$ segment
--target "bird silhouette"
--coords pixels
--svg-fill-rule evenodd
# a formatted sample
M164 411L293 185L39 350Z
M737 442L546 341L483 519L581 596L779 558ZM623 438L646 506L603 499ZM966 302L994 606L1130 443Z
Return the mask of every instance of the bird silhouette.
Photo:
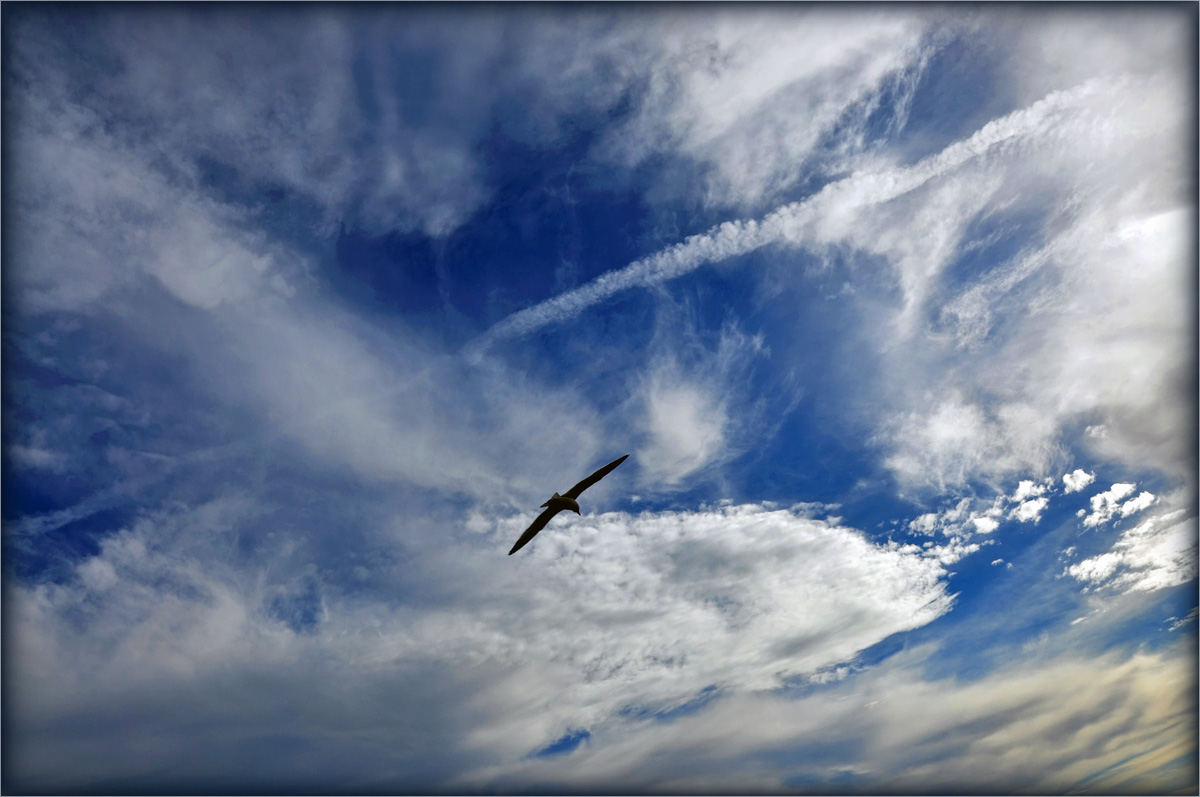
M546 526L550 519L560 511L567 510L580 514L577 498L587 489L596 483L622 463L630 454L626 454L601 468L576 484L562 496L556 492L547 502L541 505L545 509L524 532L510 551L510 556L524 546Z

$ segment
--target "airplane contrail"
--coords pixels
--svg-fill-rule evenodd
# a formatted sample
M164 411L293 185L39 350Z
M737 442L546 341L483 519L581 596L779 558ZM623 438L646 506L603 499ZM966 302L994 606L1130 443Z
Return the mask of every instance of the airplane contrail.
M730 220L617 270L605 274L584 285L509 315L468 343L462 351L469 361L478 363L484 353L494 342L525 336L546 325L566 321L595 304L630 288L656 285L694 271L700 266L738 256L777 242L800 242L811 223L834 212L846 213L862 207L884 203L912 191L971 160L986 155L1018 139L1044 132L1058 119L1090 97L1116 89L1114 81L1093 79L1070 89L1052 93L1025 108L989 122L973 134L912 165L879 172L854 175L829 184L810 197L778 208L760 220Z

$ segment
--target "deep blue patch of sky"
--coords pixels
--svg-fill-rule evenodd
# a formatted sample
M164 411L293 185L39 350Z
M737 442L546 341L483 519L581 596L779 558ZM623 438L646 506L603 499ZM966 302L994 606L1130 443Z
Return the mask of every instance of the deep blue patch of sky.
M591 738L590 732L586 730L577 730L567 734L533 754L534 757L543 758L565 755L571 753L587 740Z
M990 39L988 30L975 34L965 34L953 38L935 50L913 94L907 125L888 142L892 150L907 156L902 162L913 163L940 151L950 144L971 135L989 121L1014 110L1014 99L1006 82L995 78L1003 49Z
M630 719L639 719L650 718L660 722L669 722L694 713L706 707L720 697L720 691L716 685L709 685L700 690L692 699L677 707L656 712L645 706L627 706L618 711L618 715Z
M981 279L1001 266L1009 264L1021 254L1034 252L1044 241L1044 225L1048 215L1053 212L1057 197L1032 192L1034 197L1022 196L1022 201L997 211L978 216L967 225L963 242L980 242L972 248L960 248L959 256L949 263L940 275L936 291L930 303L932 308L938 308L966 288L980 283Z

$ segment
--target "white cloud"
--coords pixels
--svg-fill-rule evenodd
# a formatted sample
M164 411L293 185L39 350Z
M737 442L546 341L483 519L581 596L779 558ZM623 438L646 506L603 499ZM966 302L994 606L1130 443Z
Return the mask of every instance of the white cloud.
M1124 502L1119 508L1119 512L1122 517L1126 517L1130 515L1143 510L1154 504L1158 497L1147 491L1143 491L1136 497Z
M907 524L908 529L912 532L931 536L937 534L950 538L957 558L979 549L979 545L965 546L964 543L976 534L990 534L999 527L1002 514L1000 507L1004 497L999 496L990 508L981 511L970 509L975 500L968 498L962 498L953 505L939 511L922 514Z
M1051 482L1039 483L1032 480L1021 480L1016 490L1008 500L1018 504L1010 511L1009 516L1014 518L1021 522L1039 522L1042 513L1048 504L1048 498L1043 496Z
M768 688L790 673L802 674L851 658L877 623L903 625L944 612L949 606L937 580L942 570L912 546L873 546L857 533L782 510L732 505L704 512L593 516L543 533L526 566L542 571L547 597L569 587L578 610L565 611L562 644L574 649L591 648L614 666L614 677L631 683L668 677L681 697L712 683L740 688ZM587 640L588 606L623 612L640 630L625 624L622 634L627 642ZM828 620L843 610L825 607L820 592L844 602L853 591L862 594L851 601L863 615L864 627L844 627L833 636ZM647 672L646 646L662 648L657 658L686 657L690 663L668 673ZM527 518L523 516L499 525L504 540L519 532ZM668 698L665 694L642 696L651 704ZM895 579L883 576L886 568L899 568ZM811 564L822 571L798 578ZM588 561L588 576L578 569L577 561Z
M442 776L488 760L517 760L573 729L618 721L623 708L654 711L681 706L709 685L727 694L774 688L786 680L828 672L889 635L926 624L950 608L941 566L913 546L873 545L858 531L748 504L693 512L591 514L552 524L517 558L502 555L531 515L495 521L484 547L472 533L469 548L444 532L436 543L419 541L440 524L405 532L405 545L420 544L421 566L412 570L375 562L370 569L381 592L343 591L323 574L329 562L304 563L320 550L309 537L275 538L267 569L238 567L229 557L229 541L253 532L260 507L245 499L159 513L104 541L100 553L78 565L76 581L15 588L13 638L19 641L13 666L24 687L14 709L28 733L16 759L23 775L60 788L102 777L130 777L173 761L171 749L221 751L227 722L213 722L213 711L236 720L247 736L278 732L270 717L291 717L289 734L350 734L357 750L382 715L391 741L427 730L450 747L426 763ZM167 735L180 726L197 735L184 748L159 747L134 761L53 743L44 731L65 720L85 729L119 705L136 711L117 736L82 734L93 742L139 739L168 712ZM291 631L271 599L301 595L304 583L315 584L321 608L316 624L306 632ZM390 754L396 768L424 754L426 746L406 743ZM282 777L293 764L265 752L262 777ZM335 765L328 775L365 788L345 767ZM325 683L301 709L293 697ZM257 683L251 698L237 697L249 681ZM372 770L388 772L387 755Z
M1036 522L1040 521L1041 514L1048 504L1048 499L1044 497L1024 501L1012 510L1011 515L1021 522Z
M1082 490L1095 481L1095 474L1086 472L1082 469L1077 469L1071 473L1065 474L1061 477L1067 493L1076 492Z
M928 535L940 534L950 538L950 543L940 548L931 548L932 553L939 556L944 564L950 564L977 550L983 545L993 544L993 540L976 543L968 542L977 534L987 535L997 530L1006 516L1021 522L1039 522L1049 500L1044 494L1050 483L1041 483L1031 480L1021 480L1012 496L996 495L990 507L980 510L971 508L976 499L962 498L953 505L936 512L925 513L908 522L907 527L913 533ZM1004 506L1015 502L1014 506L1006 512Z
M1135 527L1123 532L1110 551L1084 560L1067 568L1065 572L1078 580L1093 586L1101 586L1123 591L1152 591L1182 584L1196 578L1196 518L1187 509L1180 509L1146 519Z
M977 532L985 534L993 532L999 527L999 522L995 519L990 517L983 516L972 518L972 522L975 526Z
M1012 666L978 679L924 680L917 669L891 662L875 670L856 674L838 686L793 699L760 694L724 698L670 723L646 723L636 727L593 728L590 744L564 759L530 760L463 773L455 782L460 790L520 790L532 782L554 792L632 790L643 792L771 792L792 790L841 791L847 784L867 792L954 792L1063 793L1079 790L1160 793L1189 786L1195 769L1176 760L1187 758L1194 747L1191 706L1181 698L1195 678L1185 652L1168 654L1108 655L1092 658L1067 657ZM763 747L779 752L764 761Z
M970 477L999 477L1023 468L1043 469L1055 454L1055 448L1046 442L1052 431L1050 420L1025 405L1007 406L994 413L954 392L933 404L932 409L914 410L893 416L884 425L877 439L892 450L883 461L905 484L928 485L941 491L963 483Z
M1018 485L1017 489L1010 498L1011 501L1020 503L1032 498L1043 495L1047 487L1032 480L1021 480Z
M1108 522L1118 510L1121 500L1133 493L1137 485L1133 483L1114 483L1109 490L1090 497L1091 513L1084 518L1084 525L1089 527L1098 525Z
M960 528L967 518L972 501L970 498L962 498L953 505L938 512L924 513L908 523L910 530L920 533L931 535L938 532L950 536L960 533Z
M960 537L953 537L946 543L932 546L926 549L927 554L933 557L943 565L948 566L956 563L969 555L978 551L985 543L967 543Z
M925 22L912 15L894 14L870 19L838 9L738 10L702 15L669 13L651 19L662 22L647 88L632 119L609 133L600 147L602 158L631 166L660 154L690 159L701 176L699 191L689 182L679 186L659 186L657 192L674 201L681 192L699 193L707 205L752 210L771 200L811 171L814 152L836 125L854 121L839 131L843 151L861 147L866 116L879 105L881 91L911 70L920 69ZM895 111L902 117L911 94L898 93Z
M92 113L55 96L23 95L26 123L19 128L12 144L24 164L18 179L23 187L12 207L14 215L27 230L24 256L39 266L13 271L25 310L76 310L104 299L111 290L136 288L139 278L151 277L184 304L211 310L224 303L238 303L258 296L289 295L297 267L286 262L301 260L287 251L274 251L262 235L247 231L244 218L194 192L181 191L164 175L149 167L142 154L135 152L104 132L103 122Z
M1048 9L1022 9L1013 5L1012 12L989 18L989 32L994 35L1001 30L1011 37L1012 48L1004 52L1012 87L1021 98L1034 99L1056 86L1069 85L1094 76L1116 76L1132 74L1153 74L1167 65L1179 64L1188 59L1190 44L1182 25L1172 23L1172 15L1147 14L1135 8L1119 9L1111 7ZM1125 124L1138 124L1146 120L1128 119Z
M268 408L282 432L303 445L314 460L348 467L370 480L399 480L488 499L531 497L534 484L558 483L565 473L582 473L596 458L609 452L598 450L604 425L591 405L569 387L545 388L496 364L471 370L396 334L385 349L371 344L378 331L313 300L295 306L266 311L230 327L238 357L246 363L253 399ZM623 448L620 434L605 442Z
M975 534L989 534L999 527L994 506L982 512L970 510L974 499L963 498L941 511L922 514L906 524L910 532L927 535L942 535L947 541L935 544L931 541L924 543L925 553L948 567L969 555L994 542L990 539L977 543L971 541Z
M646 421L650 445L640 451L639 460L649 472L655 474L667 484L674 484L687 475L709 463L725 447L726 409L694 386L679 383L669 384L667 375L657 375L647 387L646 406Z
M834 686L854 682L847 661L891 634L924 625L949 609L943 569L987 544L971 541L1000 527L1001 509L973 512L971 499L912 520L909 529L947 538L917 546L877 546L853 529L764 506L559 518L518 559L501 556L531 515L494 520L550 484L561 489L604 457L636 449L635 471L650 490L680 483L745 449L747 381L733 365L766 351L753 337L725 333L715 352L647 360L619 412L603 413L578 384L547 384L482 355L488 343L567 319L623 289L655 284L771 243L845 255L861 279L896 292L862 330L886 361L859 381L887 394L870 405L884 460L905 486L955 487L969 481L1062 467L1061 429L1096 416L1080 440L1099 456L1149 467L1192 466L1181 410L1194 407L1187 353L1192 207L1176 143L1193 122L1159 51L1105 36L1087 61L1115 64L1099 80L1067 63L1094 40L1082 34L1018 95L1028 105L925 158L858 153L866 104L920 58L920 26L892 17L845 29L823 11L808 26L698 25L675 39L591 15L584 33L547 23L516 70L564 60L521 104L533 137L556 135L559 108L607 108L647 74L657 80L630 118L630 164L664 151L699 165L700 203L756 208L805 177L816 140L846 119L850 144L833 155L850 175L757 221L732 221L504 320L469 348L479 367L465 368L398 323L384 330L347 315L315 290L304 255L259 233L259 210L216 202L194 164L200 154L232 167L257 190L274 180L316 205L323 224L354 212L369 226L447 233L487 196L473 144L493 107L463 89L510 56L503 34L472 25L461 40L434 25L352 31L334 17L265 42L249 27L168 12L149 26L104 26L118 59L97 87L130 119L102 118L58 70L14 66L33 80L10 99L23 115L10 143L20 186L12 210L32 267L9 271L25 310L117 317L144 346L204 376L205 399L235 410L212 434L236 437L254 424L256 457L225 468L258 494L188 510L211 483L193 479L171 512L147 513L75 568L71 583L14 586L15 715L23 723L15 759L50 791L167 770L182 779L243 772L264 782L332 783L331 791L371 791L400 779L409 791L465 773L465 784L598 783L632 770L668 791L717 783L780 790L787 774L730 759L834 734L870 754L838 762L896 788L987 786L1015 772L1024 791L1158 785L1153 769L1194 749L1169 737L1179 708L1176 663L1154 655L1011 670L983 683L933 683L890 669L858 693L791 702L758 693L791 678ZM1087 585L1148 592L1195 578L1195 518L1168 511L1125 531L1112 550L1067 568ZM1024 196L1048 197L1040 243L983 273L951 274L975 221L1021 210ZM382 88L400 37L446 54L453 91L431 70L427 129ZM264 498L268 459L355 484L332 500ZM672 726L624 719L621 708L676 708L715 684L731 701ZM1158 499L1127 484L1093 498L1089 526L1149 509ZM527 753L580 726L593 729L595 743L558 763L526 760ZM58 438L27 438L7 452L25 466L65 469ZM127 484L24 524L28 533L59 526L111 501ZM1037 522L1047 503L1042 483L1021 481L1011 516ZM450 493L474 503L441 523L423 516ZM168 456L113 448L109 457L165 470ZM250 742L265 739L270 750L238 771ZM607 480L587 496L598 509L620 483ZM1095 480L1079 469L1062 477L1069 493ZM313 610L314 628L295 632L284 619ZM367 498L417 486L436 497ZM353 104L363 92L379 107L370 121ZM364 526L378 549L354 560ZM326 578L331 558L345 557L340 579ZM49 58L32 36L23 57ZM352 45L361 35L369 52L357 63ZM1022 43L1054 41L1031 28Z
M652 353L648 367L635 380L629 409L646 437L636 452L642 471L642 482L648 485L669 487L679 484L683 479L743 451L753 437L752 427L756 425L755 397L749 394L745 385L755 360L768 355L761 336L749 336L730 326L723 328L715 347L710 349L685 327L682 333L677 325L662 321L649 349ZM678 323L677 309L663 302L660 314Z
M1107 580L1114 573L1121 561L1119 554L1111 552L1088 558L1067 568L1066 572L1081 581L1096 583L1100 583Z
M877 324L878 347L895 362L880 379L879 400L901 405L888 428L889 463L906 482L952 485L956 476L990 479L1024 468L1041 474L1062 457L1064 446L1081 442L1098 455L1139 468L1151 462L1187 479L1191 454L1182 446L1193 397L1185 387L1190 323L1188 269L1193 212L1189 195L1177 176L1190 119L1178 64L1165 54L1135 53L1128 42L1110 63L1142 63L1125 73L1107 67L1088 76L1109 82L1110 92L1080 92L1070 110L1064 107L1037 132L939 179L942 192L975 190L991 197L983 205L951 204L963 213L942 213L938 227L917 227L912 236L929 240L924 257L912 257L922 244L907 237L903 223L940 204L932 191L914 192L895 202L894 215L850 215L843 241L879 253L873 240L894 242L884 253L907 298ZM943 275L945 260L971 263L967 248L993 234L985 222L1020 217L1023 212L1037 217L1041 245L1009 232L1004 240L1024 246L998 264L967 275L958 267ZM954 440L941 441L942 469L921 452L929 440L902 433L933 426L949 401L930 397L962 396L957 403L976 407L973 423L960 425L961 457L947 459ZM1112 28L1094 48L1072 38L1079 51L1060 55L1095 62L1100 47L1118 47L1122 38ZM991 426L982 420L1018 408L1034 425ZM1064 438L1064 429L1096 416L1080 442ZM1156 18L1143 31L1156 28L1170 41L1176 33L1166 18ZM1078 69L1058 83L1037 82L1043 92L1077 83ZM978 447L1005 452L1001 462L973 456ZM984 228L954 251L954 240L972 225ZM1043 44L1048 39L1033 25L1027 35ZM937 241L950 241L944 255ZM879 305L864 303L875 314Z
M879 325L880 345L898 364L879 381L889 403L909 404L884 423L879 439L891 449L884 461L905 483L944 489L972 478L998 478L1022 469L1044 472L1065 453L1060 435L1066 421L1085 413L1104 413L1109 434L1088 436L1098 454L1140 464L1151 461L1178 469L1184 461L1178 427L1187 403L1181 380L1187 313L1185 298L1187 212L1169 174L1181 128L1179 85L1153 71L1116 75L1055 91L912 166L858 172L761 219L726 223L579 288L508 317L466 349L475 358L494 341L521 336L545 324L564 321L620 291L669 280L707 263L742 254L781 240L815 251L838 246L885 257L899 278L905 299L894 317ZM1047 217L1048 243L1000 266L943 306L960 324L956 338L917 336L921 319L938 308L941 273L957 254L967 223L1018 202L1030 182L1049 179L1067 203L1068 212ZM1029 319L998 340L991 330L1001 312ZM989 348L956 366L953 344ZM932 396L905 392L906 383L928 384L937 383ZM1026 294L1035 286L1045 286L1032 306ZM1146 173L1162 174L1162 181L1146 183ZM1160 411L1162 395L1170 396L1169 411ZM935 369L912 368L914 361Z
M375 14L368 26L348 15L314 11L287 18L270 14L270 37L259 35L254 12L197 16L179 8L154 14L102 14L93 26L102 53L115 67L88 102L104 101L134 137L157 137L165 154L179 169L196 172L199 158L217 162L243 184L261 189L281 188L316 205L323 225L330 229L348 217L371 229L417 228L441 235L458 225L488 195L471 150L491 108L482 95L467 97L498 51L495 30L467 19L454 37L428 13ZM400 62L401 42L414 45L419 40L452 44L463 81L450 91L429 90L419 99L423 125L414 123L410 97L397 97L395 71L417 66ZM36 52L43 67L49 54ZM258 76L248 84L245 74Z
M441 355L398 324L387 332L356 318L315 290L305 257L254 229L255 216L251 211L217 203L193 179L162 168L155 150L127 142L107 128L96 114L56 91L21 94L24 119L12 145L23 166L13 214L26 229L24 257L37 265L12 272L25 313L68 311L89 315L136 300L137 310L125 322L151 349L166 347L208 375L205 387L232 404L265 412L269 427L300 444L316 461L347 467L370 480L401 481L492 499L514 498L567 472L580 472L595 460L603 423L570 386L543 388L493 362L471 370ZM145 292L148 279L158 284L169 299Z
M1198 615L1198 608L1194 607L1185 617L1181 618L1172 617L1168 618L1168 621L1173 621L1169 631L1175 631L1183 627L1196 620Z
M1072 108L1106 90L1102 84L1088 83L1070 91L1056 92L1025 109L989 123L973 135L913 165L858 174L824 186L814 197L778 208L760 220L730 220L616 271L610 272L585 285L508 316L481 335L466 348L467 356L476 359L494 342L524 336L547 324L565 322L593 305L627 289L656 285L690 272L703 265L750 252L775 242L815 248L841 243L862 220L859 214L908 194L938 178L1013 141L1042 133ZM869 242L879 239L878 234L855 242L871 251Z

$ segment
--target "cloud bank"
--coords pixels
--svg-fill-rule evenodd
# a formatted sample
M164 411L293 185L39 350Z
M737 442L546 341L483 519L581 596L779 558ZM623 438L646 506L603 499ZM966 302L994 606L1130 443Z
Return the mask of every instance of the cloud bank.
M69 582L12 588L14 672L29 688L13 698L24 733L11 762L38 789L73 789L111 777L130 786L168 766L173 776L211 785L249 773L216 763L237 740L223 738L230 721L247 740L267 732L264 717L289 716L288 750L327 738L359 739L383 788L411 786L487 760L520 758L571 731L621 721L621 716L678 709L709 688L732 694L772 689L854 660L860 651L895 633L927 624L950 608L941 566L914 547L871 544L859 531L752 504L692 512L591 515L546 529L511 570L494 568L494 552L509 544L531 518L522 515L475 527L488 544L424 550L419 571L376 563L370 578L407 581L407 598L389 606L339 587L325 565L300 566L289 581L271 585L225 556L212 556L257 513L249 502L225 501L144 520L104 541L100 553L81 562ZM51 772L39 764L40 739L56 729L109 710L122 729L113 744L140 738L138 759L115 766L100 747L74 747L73 765ZM374 787L323 755L297 769L273 755L261 761L263 782L312 777L336 790ZM189 745L153 744L153 719L166 699L195 735ZM429 700L443 703L441 726L425 728ZM257 682L249 701L233 699ZM427 743L409 744L424 732L432 735ZM434 585L461 584L450 593Z

